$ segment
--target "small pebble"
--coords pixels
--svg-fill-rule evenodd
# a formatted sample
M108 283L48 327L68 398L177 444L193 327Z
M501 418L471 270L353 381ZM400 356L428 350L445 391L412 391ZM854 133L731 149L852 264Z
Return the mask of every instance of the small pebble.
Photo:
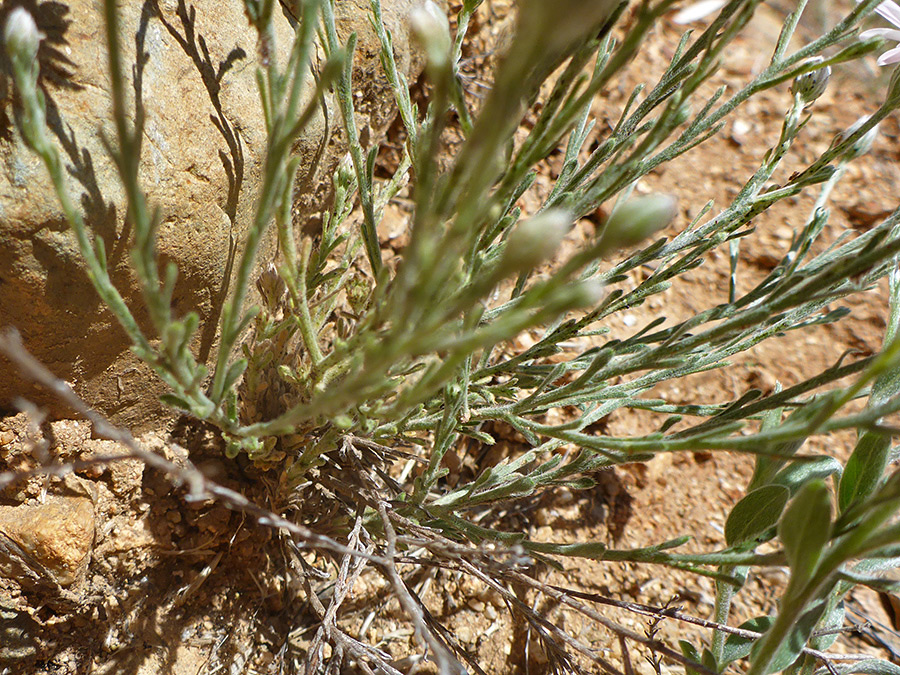
M794 235L793 229L787 226L780 226L775 230L774 234L777 239L782 240L791 240Z
M502 608L505 604L502 595L497 591L493 589L487 588L485 592L481 597L492 605L496 608Z
M739 145L743 144L746 136L751 130L751 125L746 120L738 119L732 123L732 139Z
M574 496L571 490L567 487L563 487L558 489L556 494L558 502L561 504L566 504L570 503L574 500Z

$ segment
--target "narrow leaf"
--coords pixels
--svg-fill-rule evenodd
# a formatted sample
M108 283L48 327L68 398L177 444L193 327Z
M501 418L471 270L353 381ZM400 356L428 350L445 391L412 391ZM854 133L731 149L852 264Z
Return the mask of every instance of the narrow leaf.
M227 372L224 386L226 391L231 389L237 382L247 368L248 362L245 358L241 358L232 363Z
M779 485L766 485L750 492L737 503L730 512L725 525L725 537L729 547L755 540L766 535L767 531L775 526L790 496L790 492L786 487Z
M94 240L94 250L98 265L99 265L103 273L108 275L107 260L105 244L103 238L98 236Z
M835 458L828 456L821 456L813 459L793 462L779 472L774 478L772 482L787 487L793 495L806 483L812 480L824 480L833 475L840 477L843 471L843 467Z
M784 511L778 525L778 534L782 541L792 574L792 584L803 584L812 577L824 549L831 535L831 498L829 490L822 480L813 480L803 486Z
M192 412L192 407L190 403L184 399L174 394L168 393L170 394L164 394L159 397L161 402L168 406L190 413Z
M739 659L745 658L749 655L755 640L733 634L728 636L725 642L722 658L722 667L723 667ZM771 626L774 622L774 616L759 616L742 623L739 627L741 629L761 633L765 633Z
M801 654L811 634L826 608L826 603L824 599L816 602L801 615L791 631L779 646L765 671L766 675L784 670L796 661ZM764 638L755 642L751 649L750 658L752 660Z
M890 436L883 433L871 431L865 431L860 437L852 454L848 461L840 483L839 496L839 508L842 513L853 503L861 501L873 493L877 488L887 466L890 450Z
M687 658L696 663L701 663L701 656L699 651L690 643L680 639L678 643L683 655ZM685 665L685 675L697 675L698 671L691 668L687 665Z
M900 675L900 666L881 659L874 658L850 663L843 667L841 667L839 671L841 675L851 675L855 674L866 675Z

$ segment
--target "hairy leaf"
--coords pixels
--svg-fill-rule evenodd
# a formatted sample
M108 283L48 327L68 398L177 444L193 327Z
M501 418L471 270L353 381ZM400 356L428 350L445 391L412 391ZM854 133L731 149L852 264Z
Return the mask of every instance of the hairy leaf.
M779 485L767 485L754 490L741 499L731 510L725 524L725 535L726 541L731 547L750 542L764 537L769 538L768 531L775 526L790 496L789 488Z

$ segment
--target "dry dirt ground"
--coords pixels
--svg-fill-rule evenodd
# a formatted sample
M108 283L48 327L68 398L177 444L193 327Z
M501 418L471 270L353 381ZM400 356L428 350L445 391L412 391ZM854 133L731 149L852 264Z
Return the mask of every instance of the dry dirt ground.
M0 673L273 673L307 651L318 627L310 607L293 600L303 592L286 582L288 565L328 567L325 560L295 555L282 537L214 501L190 502L162 476L134 459L87 468L61 479L30 478L0 493L0 523L13 535L0 538ZM640 547L686 533L694 538L688 550L712 550L723 544L724 516L741 495L751 467L750 459L723 454L662 455L650 462L605 472L597 487L585 492L556 491L496 515L534 540L601 541L623 548ZM864 356L879 349L885 325L886 293L883 285L850 302L852 316L841 323L790 334L738 357L729 368L689 379L653 393L675 402L703 403L738 397L749 389L791 385L835 363L847 349ZM786 85L757 97L738 111L718 137L642 181L637 190L678 195L681 211L671 231L683 227L708 199L724 206L777 138L789 97ZM409 568L412 583L430 610L487 673L542 673L548 660L532 634L511 615L500 596L472 580L438 570L423 573ZM545 581L617 599L654 605L679 604L686 613L705 618L712 616L713 582L661 568L568 560L561 572L538 567L533 573ZM852 166L833 197L826 241L849 228L866 230L897 207L899 123L891 116L869 156ZM837 133L877 106L886 81L871 60L837 72L783 173L817 156ZM407 620L382 577L364 573L343 607L342 625L361 640L395 656L398 670L409 673L420 665L403 655L420 653ZM72 461L120 451L112 442L93 439L90 423L74 420L46 423L36 432L22 414L0 420L0 470L29 467L42 450ZM272 508L270 487L246 463L225 461L214 433L184 424L143 437L142 442L176 462L184 452L218 482ZM660 315L676 321L727 298L729 259L721 251L662 295L612 321L613 336L629 335ZM741 249L739 285L748 289L775 264L806 217L813 197L803 195L766 213ZM778 7L764 5L747 33L736 42L714 83L734 87L759 69L784 17ZM682 29L663 21L629 70L630 76L599 97L594 110L600 128L614 122L635 81L660 71ZM894 656L891 620L874 594L854 592L848 604L848 621L873 623L863 633L842 635L834 650ZM509 24L507 3L496 1L482 5L466 55L472 96L489 76L491 53ZM608 631L569 610L519 588L523 601L582 641L609 650L606 660L622 665L618 642ZM753 577L737 598L734 621L772 612L783 573ZM517 449L512 434L487 454L469 446L456 449L460 472L475 472ZM673 646L679 637L698 643L709 634L695 627L664 620L655 630ZM844 435L812 440L812 450L846 458L854 438ZM608 434L645 432L645 419L615 414L607 422ZM534 208L549 188L556 168L550 160L522 206ZM606 616L641 634L648 628L646 617L603 607ZM386 224L386 253L402 244L402 226ZM636 672L654 672L637 648L630 654ZM587 219L570 237L570 247L592 232ZM815 35L817 27L814 20L802 26L801 35ZM331 591L325 581L315 589L323 599ZM521 336L518 348L535 338L537 333ZM664 660L661 672L682 669Z

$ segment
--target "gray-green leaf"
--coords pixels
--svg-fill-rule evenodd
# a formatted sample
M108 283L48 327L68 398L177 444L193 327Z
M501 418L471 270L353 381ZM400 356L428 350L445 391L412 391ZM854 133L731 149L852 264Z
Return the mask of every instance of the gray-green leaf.
M853 503L866 498L876 490L882 478L889 459L890 445L890 436L881 432L866 431L860 437L852 454L847 463L840 483L839 496L839 508L842 513Z
M695 663L701 663L701 656L699 651L690 643L684 640L679 640L678 643L683 655ZM698 675L698 671L694 670L685 664L685 675Z
M789 489L793 496L803 484L812 480L819 479L823 480L833 475L840 477L843 471L843 467L835 458L828 456L820 456L812 459L793 462L777 473L771 482L782 485Z
M781 485L766 485L750 492L733 507L726 521L725 528L725 537L729 547L753 541L764 535L775 526L790 496L789 489Z
M745 658L749 655L755 640L732 634L726 639L722 656L722 665L723 667L739 659ZM765 633L771 626L776 618L772 616L760 616L749 620L741 624L739 628L743 630L754 631L760 633Z
M845 606L843 601L839 601L835 605L821 621L818 625L817 630L823 630L838 629L843 625L845 616ZM810 641L810 647L821 651L829 649L839 637L839 632L826 633L813 637Z
M829 490L822 480L815 480L805 484L791 501L785 509L778 524L778 534L782 541L795 584L805 583L813 574L823 551L831 535L831 499Z
M826 608L826 601L821 598L805 611L798 619L793 629L780 644L765 671L766 675L784 670L797 660L805 646L811 634ZM764 638L755 642L750 651L750 659L753 659Z
M851 675L855 674L868 675L900 675L900 666L881 659L875 659L873 658L852 663L839 667L839 673L842 675Z

